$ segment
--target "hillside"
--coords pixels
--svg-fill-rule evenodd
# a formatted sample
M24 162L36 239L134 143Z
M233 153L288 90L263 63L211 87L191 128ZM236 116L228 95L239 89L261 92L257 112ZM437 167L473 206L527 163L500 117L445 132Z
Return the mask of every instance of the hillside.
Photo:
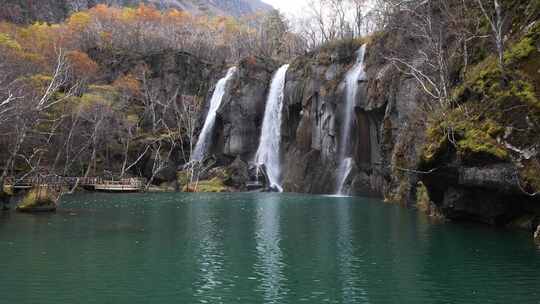
M90 8L100 3L117 6L136 6L142 2L146 4L154 5L156 8L163 9L173 8L203 14L233 16L237 17L252 14L259 11L269 11L273 7L259 0L141 0L45 0L39 1L17 0L5 0L0 9L0 20L5 20L16 23L30 23L36 21L43 21L53 23L61 21L74 12Z

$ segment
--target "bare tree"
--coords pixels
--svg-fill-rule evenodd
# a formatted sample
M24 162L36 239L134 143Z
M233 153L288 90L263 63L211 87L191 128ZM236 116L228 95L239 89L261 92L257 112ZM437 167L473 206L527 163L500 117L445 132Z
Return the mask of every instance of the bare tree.
M137 130L139 126L140 121L135 122L129 121L125 122L126 125L123 131L120 135L123 146L123 161L121 170L120 174L120 178L123 178L128 171L140 162L150 149L151 145L144 145L144 149L134 158L136 159L129 164L129 158L132 146L133 139Z
M408 27L406 30L417 43L412 49L415 50L411 53L407 53L403 49L395 50L392 55L384 57L388 60L400 71L414 78L427 96L436 101L442 107L446 105L450 102L450 83L449 60L453 54L450 54L448 45L450 33L448 33L448 22L446 14L440 14L435 15L435 9L440 10L446 0L428 0L418 4L410 4L402 6L401 11L405 12L404 17L398 19L400 23L408 22ZM396 24L397 28L404 25Z
M65 100L70 96L71 92L69 91L60 98L54 96L62 87L66 81L66 75L70 65L66 62L65 52L61 49L57 49L56 63L51 76L47 81L43 89L37 88L27 82L23 79L13 81L12 85L17 93L8 92L8 97L3 103L5 112L4 115L10 114L3 119L9 119L13 131L11 135L12 144L0 178L0 185L13 169L15 162L18 157L22 157L27 164L29 159L33 159L33 156L29 158L19 153L30 131L32 130L43 121L42 114L52 107ZM54 129L58 126L57 125L53 123ZM33 155L38 150L33 150ZM15 99L18 102L14 103ZM49 133L49 139L51 138Z
M505 69L504 58L504 52L505 48L504 43L504 31L506 19L507 16L503 13L503 8L499 0L476 0L484 16L488 20L491 30L493 39L495 43L499 66L504 76Z

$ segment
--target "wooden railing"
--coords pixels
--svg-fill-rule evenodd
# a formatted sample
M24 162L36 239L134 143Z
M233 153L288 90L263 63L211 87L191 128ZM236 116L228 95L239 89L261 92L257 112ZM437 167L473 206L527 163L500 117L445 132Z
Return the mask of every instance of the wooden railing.
M80 186L113 185L120 185L138 188L142 188L145 184L144 180L139 178L128 178L117 180L109 180L98 177L73 177L51 176L35 176L31 177L19 178L10 177L6 178L4 182L5 185L12 186L18 188L27 188L37 186L65 186L69 187Z

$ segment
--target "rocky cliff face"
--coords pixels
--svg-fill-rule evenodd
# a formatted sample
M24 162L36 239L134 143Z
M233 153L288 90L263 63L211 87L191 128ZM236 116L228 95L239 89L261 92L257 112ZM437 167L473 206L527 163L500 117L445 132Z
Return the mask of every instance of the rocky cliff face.
M136 6L141 3L153 5L160 9L166 9L173 8L198 13L217 15L233 16L237 17L252 14L259 11L271 11L273 7L259 0L154 0L41 0L37 1L29 0L5 0L0 7L0 20L5 20L16 23L29 23L37 21L56 23L61 21L74 12L90 8L98 4L105 4L119 6Z
M353 147L353 168L346 180L346 188L351 194L374 195L413 207L427 195L427 200L417 207L448 219L469 220L498 225L515 225L530 229L536 228L540 218L540 204L537 197L525 194L517 174L520 169L510 158L502 161L476 157L473 161L460 158L457 150L448 150L436 167L426 166L425 153L430 140L429 123L429 112L422 108L425 98L414 79L403 74L379 55L390 40L379 39L370 42L365 62L367 78L361 82L354 109L355 119L350 140ZM282 130L283 187L286 191L321 194L331 194L336 192L337 159L343 113L345 88L344 77L355 61L355 51L363 44L358 41L348 41L323 48L293 61L287 75ZM218 134L215 153L222 155L226 163L238 158L246 162L251 161L258 143L267 91L272 73L279 65L259 60L256 64L242 66L240 76L220 111Z
M286 191L323 194L336 193L337 155L345 103L345 90L344 77L355 61L355 54L362 44L358 41L347 41L336 45L326 47L295 60L288 71L285 91L282 136L283 186ZM391 66L377 61L376 50L368 48L366 79L360 83L358 97L355 102L355 113L351 139L353 150L353 168L346 180L346 188L354 194L385 196L398 200L413 200L415 179L413 174L389 168L399 165L405 168L415 168L419 158L422 136L416 136L419 120L416 100L419 94L413 80L397 77ZM219 110L217 132L213 152L229 162L238 157L247 162L252 161L258 143L268 87L272 74L279 65L266 61L258 60L249 64L247 60L241 63L239 77Z
M232 82L228 91L217 114L216 129L212 153L216 154L221 161L227 163L239 157L246 162L252 161L257 148L264 115L266 96L272 75L277 66L274 62L260 58L251 57L246 59L239 63L237 77Z
M411 136L420 120L416 103L419 93L413 80L397 76L392 66L383 62L379 62L377 56L378 52L374 45L369 45L365 62L367 78L359 84L359 93L355 101L355 113L351 141L353 149L353 168L347 178L345 187L352 194L370 194L405 201L411 200L414 193L410 184L414 182L414 177L404 170L400 171L392 168L403 166L403 169L415 167L422 140L422 136ZM345 103L344 90L345 92L344 76L353 64L356 50L361 46L360 42L350 41L324 49L308 58L302 58L295 63L287 81L287 118L284 123L285 135L285 189L292 191L319 193L336 193L337 153Z

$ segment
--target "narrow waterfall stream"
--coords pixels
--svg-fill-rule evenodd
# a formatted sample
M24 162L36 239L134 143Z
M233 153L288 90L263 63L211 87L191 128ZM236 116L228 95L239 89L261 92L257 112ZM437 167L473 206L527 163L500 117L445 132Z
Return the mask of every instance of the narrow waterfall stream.
M280 153L281 131L282 114L285 80L289 65L284 65L275 73L272 80L269 94L267 99L262 129L259 146L255 158L255 164L259 167L263 165L266 167L266 172L271 188L275 189L282 192L282 188L280 182Z
M344 195L345 190L344 187L346 180L352 169L353 163L353 159L350 157L349 157L342 159L344 160L340 162L338 170L339 173L338 178L340 178L338 181L338 186L337 195Z
M358 91L358 82L365 77L364 64L366 45L363 45L357 52L357 59L355 64L348 72L346 76L346 89L344 113L343 117L339 150L338 155L338 163L339 161L337 180L337 195L344 195L344 186L347 178L352 168L352 162L351 139L350 141L352 127L355 101Z
M218 81L210 102L210 108L207 115L203 128L199 137L191 158L191 161L202 161L206 155L210 144L213 133L217 112L222 102L226 89L227 84L229 80L233 77L237 70L237 67L231 67L228 71L225 77L224 77Z

